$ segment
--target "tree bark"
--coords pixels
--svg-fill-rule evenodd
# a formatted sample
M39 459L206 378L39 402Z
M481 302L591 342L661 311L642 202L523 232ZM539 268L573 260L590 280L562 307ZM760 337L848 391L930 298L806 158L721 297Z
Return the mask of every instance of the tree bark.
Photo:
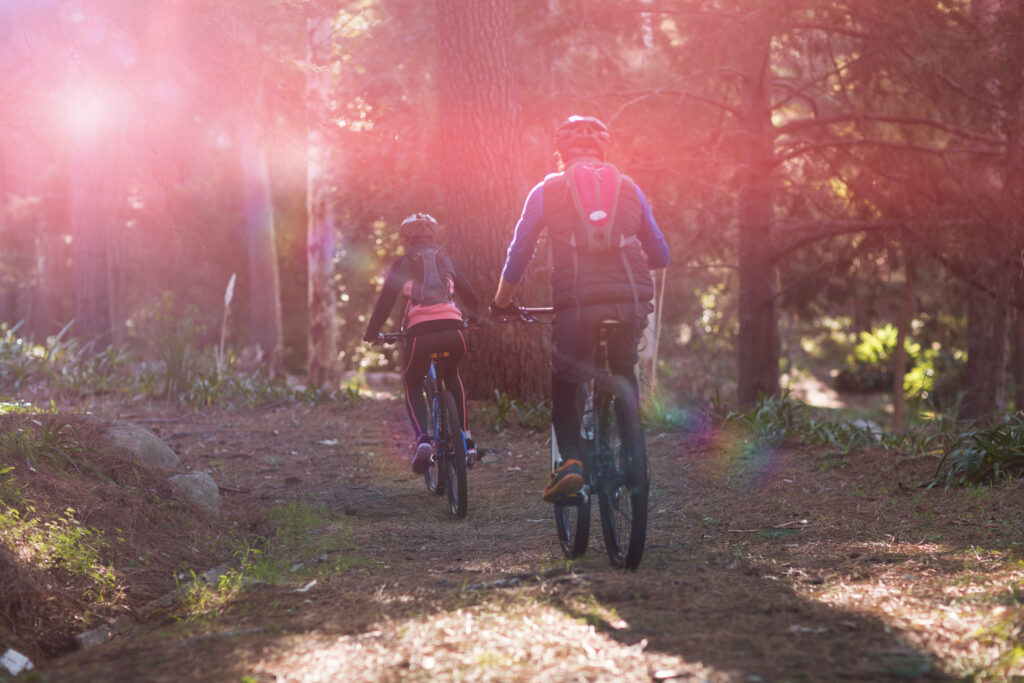
M905 253L903 260L904 280L897 324L897 341L892 364L893 432L899 434L905 433L907 425L907 402L904 387L904 378L907 371L908 361L906 350L906 345L914 312L914 268L911 257ZM897 267L896 247L893 247L890 257L893 269Z
M1006 293L1000 283L996 297L973 288L968 297L968 345L964 384L964 395L959 416L960 420L975 420L991 415L1000 409L1005 388L1005 371L1008 322Z
M106 341L111 327L108 274L108 243L112 220L112 179L109 173L109 150L106 142L90 135L90 131L79 131L69 150L69 217L71 232L73 335L84 339Z
M283 337L281 317L279 275L275 240L273 215L266 152L258 140L258 130L254 121L242 124L239 139L242 166L244 213L244 223L249 255L249 279L251 330L252 339L265 354L265 367L270 376L276 376L283 371Z
M739 242L739 274L738 399L741 405L753 405L763 396L773 396L779 394L779 343L775 303L776 270L772 236L774 205L771 181L772 137L768 85L770 75L771 32L762 12L755 12L746 24L747 41L740 109L740 125L746 137L738 202Z
M462 265L485 305L491 298L526 190L518 124L518 109L514 97L515 70L512 62L513 0L436 0L438 47L438 95L440 174L445 209L442 219L445 226L440 239ZM466 362L463 377L470 398L491 398L495 390L538 400L547 396L550 381L546 340L540 326L486 325L473 332L473 351ZM539 303L532 299L536 291L527 277L516 298L521 302Z
M327 111L330 88L330 76L328 71L312 70L307 77L308 158L307 187L307 239L306 244L308 275L308 383L316 387L335 387L338 381L337 319L334 282L335 224L331 186L332 154L323 132L324 121L318 113ZM326 18L311 18L308 23L309 42L307 58L310 66L313 70L330 58L331 38L331 21Z

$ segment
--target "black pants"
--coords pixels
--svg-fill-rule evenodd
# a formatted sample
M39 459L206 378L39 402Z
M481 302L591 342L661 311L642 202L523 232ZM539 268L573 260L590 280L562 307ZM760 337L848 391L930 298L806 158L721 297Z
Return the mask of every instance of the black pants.
M628 324L625 328L618 329L607 338L607 358L610 371L629 380L639 402L639 387L634 367L638 359L638 346L647 322L646 312L637 310L633 304L623 305L610 304L560 311L556 314L552 329L552 422L559 451L564 459L578 456L580 432L580 422L576 404L578 385L589 380L600 369L596 367L600 323L605 320L619 320Z
M427 413L423 387L432 354L449 353L437 360L437 372L443 380L445 386L453 395L458 409L461 428L467 430L465 394L459 371L459 365L467 353L468 347L465 330L460 329L449 329L411 336L403 348L403 378L407 410L417 438L431 431L431 425L427 424Z

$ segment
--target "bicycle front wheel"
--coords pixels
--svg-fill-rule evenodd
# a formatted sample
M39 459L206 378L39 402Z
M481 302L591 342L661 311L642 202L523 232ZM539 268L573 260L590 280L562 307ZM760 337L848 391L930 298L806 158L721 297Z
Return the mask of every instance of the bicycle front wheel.
M436 495L442 495L445 491L443 481L443 477L439 465L439 459L435 453L428 466L428 468L424 474L424 479L427 490ZM427 375L424 385L426 395L428 411L427 421L429 425L434 423L434 414L437 409L435 402L437 395L437 386L435 377L432 373Z
M649 488L649 475L644 440L633 388L625 378L613 376L606 379L597 399L598 439L598 458L600 462L595 463L602 531L610 561L617 568L635 569L639 565L645 545Z
M454 398L450 392L445 391L441 394L439 403L440 420L439 451L441 455L440 464L444 473L444 487L452 515L462 518L466 516L468 507L466 452L457 410Z

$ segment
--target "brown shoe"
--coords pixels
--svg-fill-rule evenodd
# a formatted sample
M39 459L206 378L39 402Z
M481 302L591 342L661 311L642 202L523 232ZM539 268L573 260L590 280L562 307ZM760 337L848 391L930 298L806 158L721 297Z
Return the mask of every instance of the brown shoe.
M559 497L571 495L582 489L584 483L581 461L574 459L568 459L556 471L552 472L542 495L542 501L553 504Z

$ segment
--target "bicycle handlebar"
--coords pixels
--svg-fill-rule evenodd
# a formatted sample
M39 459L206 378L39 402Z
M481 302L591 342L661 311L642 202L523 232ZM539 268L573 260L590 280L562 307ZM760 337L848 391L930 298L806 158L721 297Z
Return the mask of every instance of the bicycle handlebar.
M406 334L405 332L387 332L383 333L380 333L378 339L369 342L374 345L379 345L399 343L405 338ZM474 324L465 324L463 329L468 330L478 326L475 322Z
M528 323L539 323L543 322L536 317L536 315L553 315L555 310L551 307L518 307L519 312L518 316L499 317L499 322L506 323L517 321Z

